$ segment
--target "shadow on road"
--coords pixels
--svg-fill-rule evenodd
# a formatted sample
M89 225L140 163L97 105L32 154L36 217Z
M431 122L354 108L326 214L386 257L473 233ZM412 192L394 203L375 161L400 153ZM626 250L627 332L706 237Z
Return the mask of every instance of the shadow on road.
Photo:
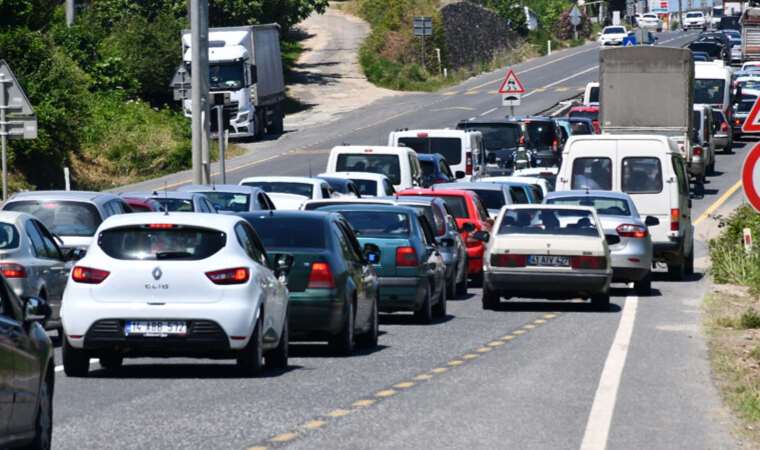
M557 301L547 302L549 301L529 301L517 300L515 301L502 301L494 310L498 312L570 312L587 313L591 312L596 313L617 313L623 309L615 303L611 303L608 309L597 308L589 302Z
M391 314L380 314L380 325L410 325L431 326L429 325L422 325L414 318L413 314L397 313ZM434 318L431 325L442 324L454 319L454 316L450 315L446 315L445 317L438 318Z
M120 368L111 370L99 369L89 371L88 378L113 378L152 379L202 379L267 378L275 378L303 367L291 365L285 370L266 370L260 375L256 377L245 376L234 364L159 364L126 364Z
M352 355L341 355L336 353L329 345L321 343L291 343L289 347L289 357L321 358L350 358L371 355L380 352L389 347L385 345L380 345L370 348L357 345Z

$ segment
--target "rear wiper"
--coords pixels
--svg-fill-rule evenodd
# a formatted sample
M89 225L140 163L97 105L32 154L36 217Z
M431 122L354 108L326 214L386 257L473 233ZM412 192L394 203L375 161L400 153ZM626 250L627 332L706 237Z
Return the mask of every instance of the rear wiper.
M193 254L186 252L157 252L155 255L157 260L174 259L181 259L192 258Z

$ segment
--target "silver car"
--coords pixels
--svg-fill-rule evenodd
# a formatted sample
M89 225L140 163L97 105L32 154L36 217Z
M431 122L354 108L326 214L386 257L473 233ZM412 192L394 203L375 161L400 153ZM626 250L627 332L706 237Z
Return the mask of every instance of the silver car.
M6 279L9 285L20 298L35 297L47 300L52 310L51 318L45 323L48 329L60 329L60 313L61 300L71 266L66 261L71 258L62 251L58 242L59 238L53 235L40 221L30 214L7 211L1 211L0 216L0 265L0 271Z
M218 213L213 204L205 195L198 193L170 191L156 191L152 192L134 192L122 193L121 196L126 199L149 199L157 201L162 206L160 207L170 212L189 212L212 213Z
M660 224L656 217L649 216L642 220L630 196L624 193L610 191L580 190L571 190L550 193L545 199L544 204L575 205L594 207L601 222L607 241L610 252L613 271L613 282L633 282L637 295L649 295L651 290L651 273L653 249L648 227Z
M229 213L249 212L265 210L272 210L276 209L272 201L263 189L256 187L244 185L185 185L178 189L179 192L203 194L209 199L218 212Z
M37 191L16 193L3 205L2 210L28 213L34 216L44 224L51 233L61 238L64 251L75 248L86 249L89 245L97 228L103 220L113 215L128 213L132 210L123 199L114 194L84 191Z

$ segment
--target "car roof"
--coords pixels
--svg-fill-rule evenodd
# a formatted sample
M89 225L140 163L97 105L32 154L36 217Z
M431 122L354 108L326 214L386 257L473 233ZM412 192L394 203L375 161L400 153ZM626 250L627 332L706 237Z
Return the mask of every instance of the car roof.
M193 192L169 191L155 191L151 192L130 192L119 194L123 197L128 197L138 199L154 199L158 200L165 199L169 199L192 200L197 197L204 195L199 193Z
M616 191L594 190L568 190L566 191L557 191L551 192L546 195L545 199L557 198L576 197L583 196L598 197L618 199L632 202L631 198L628 194Z
M7 202L27 200L46 201L74 201L98 203L120 198L117 195L110 193L90 191L73 191L51 190L41 190L39 191L34 191L20 192L13 195Z
M469 197L473 197L475 194L470 191L466 190L446 189L433 189L413 188L411 189L407 189L396 194L400 196L412 196L416 195L427 196L448 196Z
M438 160L445 159L441 154L437 153L420 153L422 154L418 154L418 159L421 161L434 161Z
M526 210L537 209L552 209L575 210L585 210L590 212L595 213L595 208L591 207L584 206L568 205L549 205L541 203L535 203L533 204L515 204L505 205L504 208L515 210L528 209Z
M396 137L417 137L421 138L432 137L464 137L467 133L471 133L475 131L456 129L406 129L402 130L397 130L393 132ZM426 136L420 136L420 134L424 134Z
M186 185L179 188L177 192L187 192L202 193L214 191L225 193L254 194L261 192L265 192L261 188L243 185L233 185L228 184L224 185Z
M480 119L472 119L460 120L456 126L465 125L463 126L472 125L514 125L516 121L510 117L508 118Z
M402 146L398 147L389 146L367 145L346 145L344 146L335 146L331 151L331 153L335 152L340 153L367 154L391 154L396 155L402 153L406 154L414 151L411 148Z
M217 214L193 212L147 212L143 213L118 214L110 216L101 224L100 229L108 229L125 226L151 224L149 223L171 224L191 226L196 226L221 230L229 230L237 223L241 220L239 216L227 214Z
M316 184L321 184L322 180L317 179L310 177L288 176L254 176L252 177L247 177L241 180L240 184L248 182L289 182L293 183Z
M337 215L331 212L321 211L316 210L312 211L294 210L268 210L262 211L240 213L236 215L247 220L252 219L268 218L288 220L295 220L309 218L327 220L335 219Z
M324 176L320 175L314 178L320 179L326 181L331 184L334 183L340 185L346 185L351 184L354 182L350 179L340 177L330 176Z
M503 191L503 187L496 183L486 182L456 182L454 183L443 183L435 185L436 187L440 187L444 189L460 189L471 190L475 189L482 190L499 191Z
M369 204L365 205L359 204L345 204L343 205L337 204L335 205L327 206L321 210L326 211L330 211L336 209L351 211L383 212L389 212L404 213L418 215L420 212L413 208L405 206L389 204L384 204L380 205L376 204Z
M318 177L346 178L351 179L369 180L376 181L382 181L389 178L386 175L377 173L367 172L354 172L347 171L343 172L332 172L319 174Z

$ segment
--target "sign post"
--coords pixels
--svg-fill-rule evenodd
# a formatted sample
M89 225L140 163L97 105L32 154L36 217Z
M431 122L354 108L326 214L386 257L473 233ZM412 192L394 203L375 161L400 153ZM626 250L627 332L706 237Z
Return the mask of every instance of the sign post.
M569 14L570 23L573 25L574 33L574 39L577 40L578 36L577 27L580 25L582 16L580 11L577 6L574 5L571 10Z
M7 198L7 139L35 139L37 135L37 120L30 102L9 66L4 60L0 60L0 154L2 170L2 198L4 202Z
M514 107L520 105L522 93L525 93L525 89L512 69L510 68L498 91L502 100L502 106L510 106L510 115L514 117Z
M432 36L433 32L432 17L426 16L417 16L413 18L413 32L415 37L421 38L422 46L422 63L423 69L425 66L425 38Z

